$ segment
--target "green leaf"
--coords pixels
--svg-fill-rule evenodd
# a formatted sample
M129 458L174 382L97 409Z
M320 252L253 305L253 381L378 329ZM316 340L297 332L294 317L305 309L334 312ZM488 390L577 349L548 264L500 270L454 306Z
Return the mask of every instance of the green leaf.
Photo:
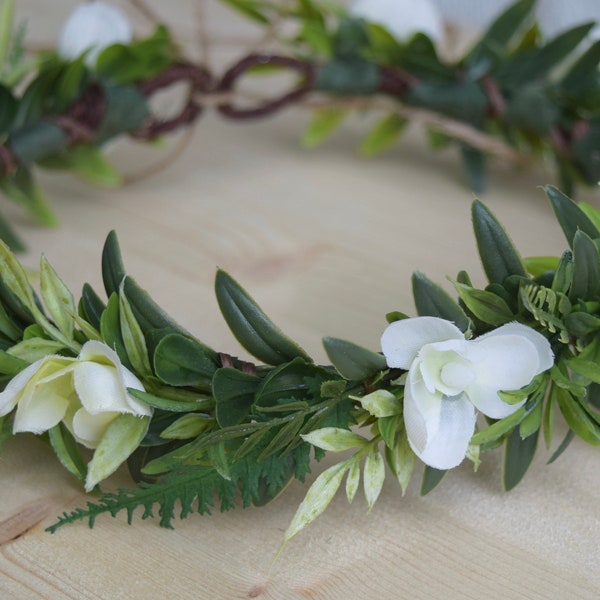
M120 287L119 300L119 308L121 335L130 362L134 368L134 370L139 376L147 377L152 375L152 371L146 343L143 333L134 315L126 295L123 291L123 282Z
M25 251L26 247L9 223L1 214L0 216L0 239L14 252L21 252Z
M401 487L402 495L404 495L409 484L416 462L416 456L410 447L405 430L403 430L397 439L395 446L390 449L387 445L385 451L386 459L389 466Z
M312 120L302 136L302 143L307 147L311 148L316 146L325 141L338 127L343 122L349 111L336 108L326 108L316 111Z
M60 156L60 163L56 164L59 168L72 170L85 180L91 183L105 188L112 189L120 187L123 183L123 176L119 172L106 158L102 153L100 149L95 146L87 144L79 144L70 148ZM51 160L44 163L42 166L51 167L55 165Z
M556 398L561 412L570 428L573 430L575 434L588 443L595 446L600 446L600 428L597 423L593 420L585 409L569 391L560 388L556 390Z
M13 95L10 89L0 84L0 104L2 107L2 111L0 114L0 136L4 137L4 136L11 128L18 109L18 102ZM2 26L2 22L0 19L0 27Z
M0 73L4 68L8 62L12 38L12 30L14 22L14 0L3 0L0 6Z
M6 244L0 241L0 277L4 285L9 289L26 308L33 312L35 309L35 301L33 291L23 268Z
M374 447L366 458L363 470L363 488L369 512L373 507L379 496L382 489L385 478L385 464L381 453Z
M500 326L514 319L514 315L505 301L494 293L483 290L479 290L457 282L453 282L461 299L474 316L484 322L494 326Z
M548 256L536 256L534 257L527 257L522 259L522 262L527 272L528 273L535 277L539 277L544 274L551 271L556 271L560 263L560 259L558 257Z
M389 391L384 389L378 389L362 397L354 398L358 399L364 409L377 418L383 418L398 415L402 413L402 403L396 396Z
M545 186L545 191L567 240L572 249L576 231L580 230L592 239L600 238L600 232L576 203L556 188L552 186Z
M22 341L12 346L8 351L9 354L28 363L32 363L49 355L64 352L66 347L63 343L38 337L33 337Z
M132 85L122 86L105 85L103 89L105 101L104 118L96 133L96 143L101 144L120 134L140 128L150 113L146 99L142 92Z
M600 62L600 40L597 40L587 49L567 71L560 82L560 86L568 96L577 98L589 94L596 84L598 73L598 65Z
M35 182L31 173L26 167L20 166L17 171L16 174L10 177L0 177L0 190L12 200L26 209L39 225L51 226L56 224L56 219L45 200L39 187Z
M466 63L471 78L480 78L490 70L494 63L504 55L510 43L522 28L532 13L537 0L522 0L513 4L496 18L481 37L473 49L467 56Z
M12 355L4 351L0 350L0 373L4 375L15 375L27 367L30 363L26 361Z
M125 272L118 240L116 232L113 230L109 232L104 245L102 255L102 276L105 289L108 298L114 293L118 293L122 282L125 276Z
M72 294L43 255L40 262L40 279L41 291L44 302L53 320L65 337L72 339L74 326L73 317L76 311L74 300Z
M476 194L481 194L486 190L487 172L487 164L486 155L479 150L466 144L461 144L461 151L462 167L470 189Z
M337 338L325 337L322 341L327 355L335 368L345 379L360 381L368 378L383 370L387 369L387 364L385 358L380 354L364 348L351 342Z
M95 329L100 330L100 322L101 316L106 307L106 306L91 286L87 283L83 285L82 294L80 302L84 315L87 320Z
M406 96L406 103L423 107L461 121L477 126L483 123L488 106L488 101L479 84L473 81L466 80L458 82L454 81L441 83L426 81L422 81L412 87Z
M294 516L284 535L283 543L288 541L322 514L332 500L341 484L345 472L348 464L344 461L329 468L322 472L312 484Z
M232 479L230 470L225 451L225 444L222 442L209 446L208 451L208 457L210 462L219 475L224 479L229 481Z
M85 464L81 456L76 442L71 433L60 423L48 430L51 445L61 464L73 475L80 481L84 481L87 469Z
M557 460L568 447L575 436L574 432L570 428L564 438L550 458L546 464L550 464Z
M483 445L492 443L499 439L509 432L513 430L516 426L520 424L527 414L528 413L524 405L510 415L496 422L482 430L474 434L471 440L471 444L478 445Z
M422 481L420 495L424 496L431 492L441 481L447 472L446 470L441 470L425 465Z
M364 157L371 158L385 151L397 141L406 128L409 120L397 114L391 114L379 120L364 139L359 148L359 153Z
M221 0L226 4L243 15L258 23L263 25L267 24L271 21L266 14L260 9L263 8L263 3L255 0Z
M379 418L377 423L380 434L387 448L393 449L396 444L396 437L403 419L400 414L395 415Z
M276 365L284 363L298 357L311 362L310 357L294 342L286 336L278 329L240 285L224 271L218 270L215 282L215 290L220 309L230 329L242 346L250 353L266 363Z
M580 230L575 233L573 241L573 272L569 298L575 302L579 300L590 300L595 299L600 291L600 256L597 246L588 235Z
M506 441L503 472L503 480L504 488L507 492L512 489L521 481L532 461L536 450L539 430L535 432L525 439L522 439L520 434L519 429L515 428Z
M367 444L368 440L362 436L349 430L335 427L326 427L301 435L302 439L312 445L327 451L338 452L347 450L352 448L361 447Z
M55 154L59 154L66 150L68 142L65 132L57 125L48 121L37 121L13 131L9 137L9 144L20 164L24 166L29 166L38 161L48 156Z
M538 432L541 426L543 414L543 406L542 397L538 396L538 400L528 413L520 424L519 430L522 440L533 434Z
M351 504L355 496L359 486L360 482L360 462L356 460L352 462L350 467L348 471L346 482L346 494L349 504Z
M295 445L299 440L297 436L303 424L303 415L299 415L283 425L268 444L264 450L258 455L257 460L263 460L285 448Z
M461 331L465 332L469 329L470 321L460 306L439 286L426 277L423 273L415 272L412 276L412 289L417 313L421 316L431 316L441 318L454 323Z
M212 388L216 403L216 417L220 427L228 427L241 423L247 416L254 400L254 395L260 384L260 379L253 375L229 368L221 368L216 371L213 378Z
M521 59L510 75L510 84L516 87L528 83L545 79L552 70L570 55L588 34L595 23L588 23L579 25L562 33L530 55Z
M476 199L472 205L472 220L479 253L484 270L490 282L502 285L509 276L516 275L526 277L526 272L520 257L512 242L499 222L484 204Z
M114 349L117 353L120 359L128 368L131 366L123 341L121 332L120 319L119 297L117 293L113 293L110 297L105 309L100 320L100 330L102 338L105 344Z
M318 91L340 95L367 95L375 93L379 84L379 73L377 65L361 57L352 57L350 58L334 58L323 65L318 75L314 88Z
M204 387L209 386L213 376L219 365L215 359L213 352L197 341L176 332L163 337L156 347L153 358L155 372L158 378L169 385L178 386L199 386Z
M159 390L154 394L132 388L128 388L128 393L151 407L170 412L181 412L204 411L209 410L214 407L214 402L212 398L194 393L189 393L190 397L172 398L160 396L161 390Z
M115 471L130 455L139 445L146 434L150 421L150 417L140 417L130 414L122 414L115 418L108 426L95 451L92 459L88 465L85 488L89 493L97 484L105 479Z

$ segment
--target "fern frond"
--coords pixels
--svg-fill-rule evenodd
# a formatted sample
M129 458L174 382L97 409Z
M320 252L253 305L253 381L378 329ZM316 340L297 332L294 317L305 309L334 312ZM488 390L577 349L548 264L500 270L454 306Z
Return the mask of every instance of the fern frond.
M140 482L137 488L125 489L104 493L97 502L87 502L87 507L64 513L46 531L53 533L63 525L87 519L89 527L93 527L97 516L107 513L114 517L123 512L127 512L127 522L131 525L136 510L143 508L142 519L153 518L156 504L161 527L172 528L172 522L176 517L176 505L180 506L179 519L184 519L192 513L209 514L218 497L221 512L232 509L239 494L243 507L253 504L263 504L274 498L294 476L302 482L309 471L309 444L305 444L282 456L272 455L261 461L257 461L257 454L262 448L231 464L231 480L224 479L215 468L208 466L184 466L168 473L155 483Z
M552 289L530 282L522 285L520 291L520 298L524 306L541 326L552 334L559 333L559 341L565 344L569 342L569 336L564 319L571 311L571 303L565 294L551 290Z

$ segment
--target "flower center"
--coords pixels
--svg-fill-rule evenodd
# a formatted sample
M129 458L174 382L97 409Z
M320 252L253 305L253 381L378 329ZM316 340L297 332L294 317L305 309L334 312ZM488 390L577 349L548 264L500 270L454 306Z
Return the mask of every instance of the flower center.
M454 396L462 393L465 389L476 377L469 361L461 356L454 344L444 342L424 346L419 354L420 369L424 384L431 393L438 391L447 396Z
M473 371L465 362L454 361L444 364L440 373L440 378L443 383L449 387L457 389L461 391L465 389L474 379L475 375Z

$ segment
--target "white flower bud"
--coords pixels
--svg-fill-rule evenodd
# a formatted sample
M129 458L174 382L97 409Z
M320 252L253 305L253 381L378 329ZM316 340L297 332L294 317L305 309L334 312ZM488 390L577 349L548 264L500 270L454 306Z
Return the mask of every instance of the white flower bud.
M121 10L109 4L102 2L94 2L78 5L70 15L64 25L59 36L58 47L58 52L61 57L68 60L74 60L87 51L85 62L90 67L94 66L98 56L106 47L119 43L128 44L132 39L132 33L130 24L127 18Z
M420 0L416 1L410 0L354 0L350 6L350 13L366 20L383 26L400 41L405 41L417 32L424 33L435 42L440 41L443 35L443 23L439 11L431 0Z

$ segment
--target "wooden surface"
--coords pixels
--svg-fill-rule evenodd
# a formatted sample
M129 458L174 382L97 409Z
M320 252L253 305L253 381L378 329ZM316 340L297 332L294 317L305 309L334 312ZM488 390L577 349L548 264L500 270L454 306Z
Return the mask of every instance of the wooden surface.
M295 110L252 126L223 122L211 113L201 122L184 154L166 171L115 192L94 189L67 175L44 176L42 182L61 224L52 231L35 227L16 208L8 211L31 248L22 260L34 269L42 251L75 292L86 280L100 288L100 252L105 235L114 227L119 234L127 269L174 317L212 347L245 356L220 318L211 283L217 266L226 269L250 291L276 323L320 360L326 360L319 339L324 335L343 337L377 350L386 311L401 310L414 314L409 277L416 268L440 282L466 268L477 282L483 282L468 218L472 194L464 187L453 152L430 156L417 131L393 152L370 162L357 158L353 150L365 125L356 118L324 146L310 151L301 148L297 138L309 115ZM477 475L466 464L455 470L427 498L419 498L418 475L404 498L390 477L370 515L360 494L350 507L340 493L325 514L275 557L282 535L308 487L295 482L272 505L176 522L176 530L161 529L153 519L128 526L123 518L101 517L92 531L83 523L66 527L51 535L43 531L60 512L83 505L85 497L39 439L23 437L9 443L0 459L0 599L309 598L319 599L546 598L599 598L600 483L598 450L576 440L556 464L545 466L549 454L543 447L522 484L508 495L501 491L501 454L488 453ZM524 255L557 254L565 246L539 185L552 180L542 169L520 174L496 164L485 200L505 225ZM72 2L43 3L19 0L21 15L30 15L30 37L49 43ZM159 159L165 153L120 142L110 157L128 173ZM238 34L239 23L218 11L215 32ZM185 34L192 3L178 0L178 19ZM130 483L124 470L109 480L110 487ZM598 193L586 192L581 198L600 205Z

